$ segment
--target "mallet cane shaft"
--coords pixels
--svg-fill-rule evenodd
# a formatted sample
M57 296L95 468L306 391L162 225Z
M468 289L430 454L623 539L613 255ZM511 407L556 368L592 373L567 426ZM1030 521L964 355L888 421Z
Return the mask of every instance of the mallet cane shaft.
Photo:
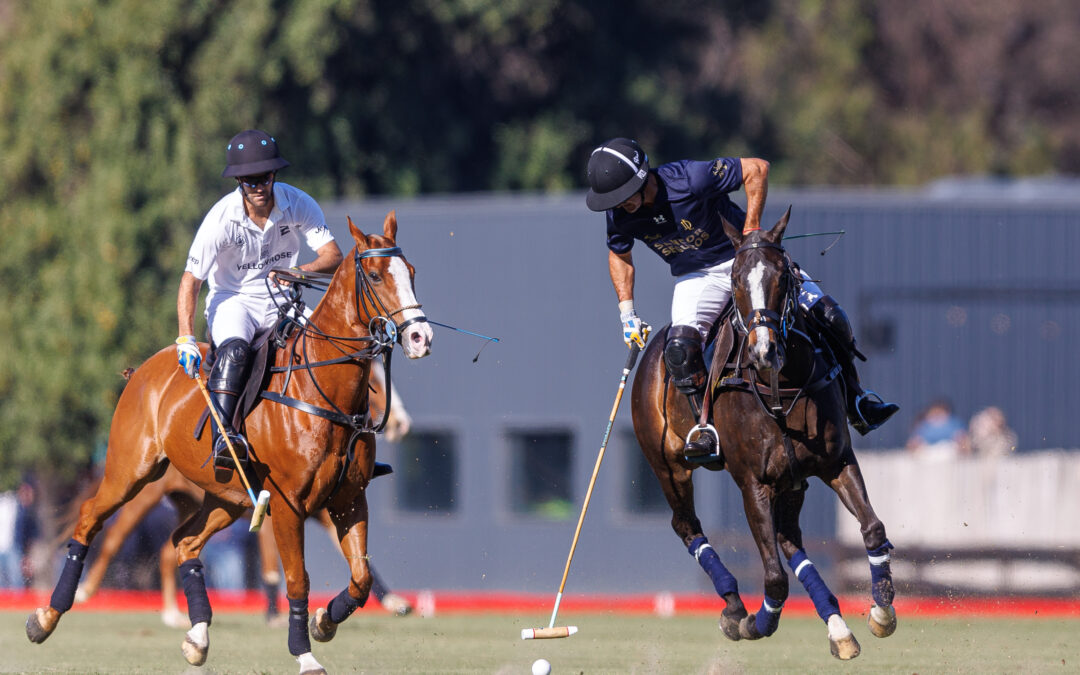
M256 532L260 529L265 517L267 504L270 496L268 491L262 490L257 499L240 462L224 425L204 383L197 373L195 379L207 403L211 415L225 441L228 450L234 462L243 484L253 505L253 512L251 522L249 526L249 532Z
M548 628L522 629L522 639L538 639L567 637L577 632L577 626L564 626L556 627L555 623L571 565L591 497L603 459L617 412L619 408L629 374L633 369L642 347L636 343L631 343L630 352L622 373L618 389L604 434L598 455L585 496L560 584ZM643 341L647 340L650 327L643 323L642 330Z

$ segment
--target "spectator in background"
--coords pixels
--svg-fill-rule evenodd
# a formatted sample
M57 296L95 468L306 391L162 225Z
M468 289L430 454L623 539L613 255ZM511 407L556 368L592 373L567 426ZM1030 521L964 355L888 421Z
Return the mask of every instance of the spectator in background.
M34 571L28 555L30 546L39 536L39 529L33 509L35 498L35 490L32 483L24 480L15 491L0 493L0 588L24 589L34 577Z
M1001 409L992 405L979 411L969 421L969 434L971 447L974 454L981 457L1002 457L1016 450L1017 436L1013 430L1008 427L1005 415Z
M929 404L916 420L915 426L907 442L907 449L927 457L945 459L971 455L970 441L965 424L954 414L951 402L944 398L938 398Z

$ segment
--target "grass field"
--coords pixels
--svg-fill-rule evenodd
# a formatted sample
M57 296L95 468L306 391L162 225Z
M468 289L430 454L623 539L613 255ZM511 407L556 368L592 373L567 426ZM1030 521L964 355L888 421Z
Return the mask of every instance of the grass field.
M579 625L580 633L567 639L521 641L520 628L547 625L544 617L533 615L450 615L427 618L360 613L342 625L332 643L313 643L313 652L329 673L530 673L531 662L542 657L551 661L554 675L574 673L920 673L1080 673L1080 620L1053 618L916 618L901 616L898 631L888 639L873 639L860 615L847 617L864 651L856 660L844 664L830 656L824 625L817 618L785 617L776 636L760 641L732 643L723 638L714 619L703 616L660 618L653 616L567 615L559 621ZM96 613L74 611L64 616L56 632L42 645L32 645L24 635L25 612L0 612L0 673L155 673L216 674L298 673L298 667L287 651L285 629L268 629L260 616L223 612L214 618L209 659L202 668L189 667L179 652L183 632L162 626L156 613Z

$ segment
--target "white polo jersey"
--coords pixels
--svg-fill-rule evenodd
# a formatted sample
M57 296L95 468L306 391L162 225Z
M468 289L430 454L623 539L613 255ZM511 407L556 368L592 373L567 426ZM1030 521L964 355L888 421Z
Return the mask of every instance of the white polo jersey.
M265 280L273 267L293 267L299 258L301 238L313 251L334 240L321 209L314 199L299 189L276 181L273 187L275 205L263 230L255 225L245 213L240 187L221 198L204 217L191 246L185 270L209 285L208 307L219 294L242 294L255 298L270 299Z

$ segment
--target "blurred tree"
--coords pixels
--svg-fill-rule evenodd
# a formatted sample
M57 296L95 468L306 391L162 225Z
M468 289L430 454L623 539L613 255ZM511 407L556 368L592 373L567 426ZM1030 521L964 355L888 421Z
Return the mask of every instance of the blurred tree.
M206 208L231 184L219 177L226 140L242 128L259 127L275 133L292 165L282 177L321 198L484 190L559 190L581 186L588 149L611 135L634 135L652 152L654 164L683 157L754 154L771 160L777 183L820 184L918 183L961 172L1035 173L1080 170L1074 63L1080 60L1072 29L1080 22L1080 6L1070 0L874 3L821 0L698 3L627 0L204 0L165 4L126 0L0 1L0 231L7 253L0 262L8 324L0 336L0 485L10 485L20 469L35 465L61 476L84 463L103 438L122 380L117 373L173 341L175 287L193 231Z

